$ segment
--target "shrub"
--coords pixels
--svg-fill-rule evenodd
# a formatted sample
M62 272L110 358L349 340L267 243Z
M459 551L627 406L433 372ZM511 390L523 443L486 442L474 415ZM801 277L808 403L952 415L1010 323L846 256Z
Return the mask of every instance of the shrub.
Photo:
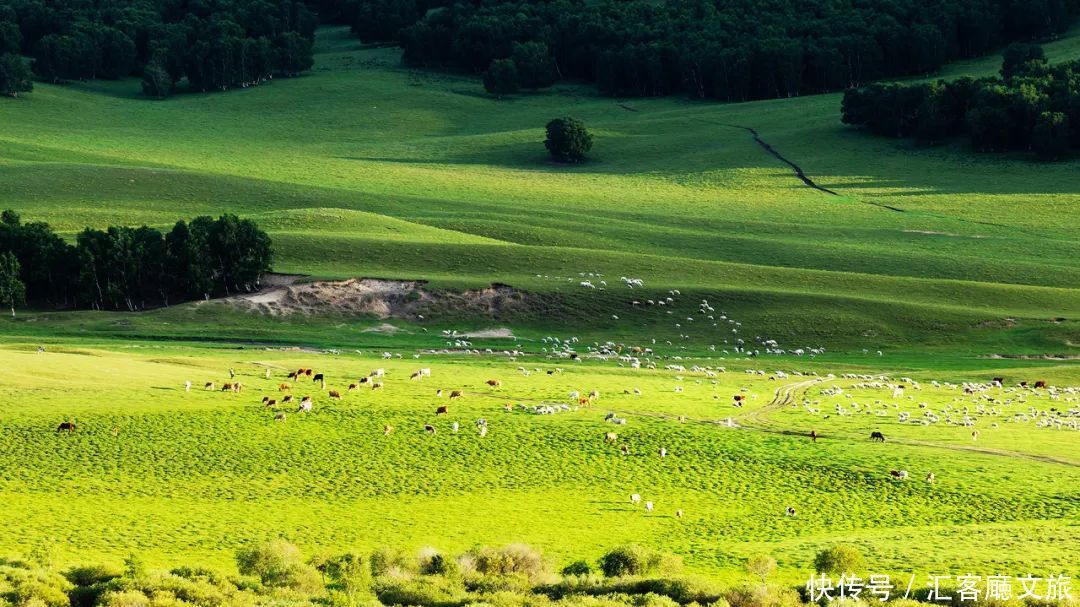
M239 550L236 557L238 568L241 574L257 577L265 586L288 587L300 590L314 590L321 582L318 573L311 567L303 563L302 556L298 547L282 539L276 539L256 546Z
M586 153L592 148L592 138L585 126L581 121L571 117L553 119L546 126L547 137L544 143L546 148L553 157L562 162L579 162L583 160Z
M403 551L389 547L382 547L374 551L370 558L370 567L372 576L377 577L394 574L398 575L410 573L415 570L415 560L411 558Z
M483 547L470 551L467 556L472 568L478 573L486 575L499 575L522 574L531 579L537 578L547 571L546 565L540 552L531 547L524 544L512 544L502 548Z
M487 92L500 97L517 92L519 87L517 68L511 59L495 59L483 74L483 84Z
M681 559L674 555L651 551L636 545L627 545L613 549L600 558L600 568L607 577L617 577L631 575L644 575L655 572L674 573L681 569Z
M373 586L374 593L380 602L385 605L430 605L460 602L465 598L464 588L459 581L440 576L424 576L411 578L389 577L383 577L377 580Z
M566 566L561 570L561 574L565 576L581 576L590 575L592 572L592 566L586 561L582 560L578 560Z
M860 573L866 565L861 553L858 549L850 545L843 544L819 552L814 560L815 572L836 575L848 573Z

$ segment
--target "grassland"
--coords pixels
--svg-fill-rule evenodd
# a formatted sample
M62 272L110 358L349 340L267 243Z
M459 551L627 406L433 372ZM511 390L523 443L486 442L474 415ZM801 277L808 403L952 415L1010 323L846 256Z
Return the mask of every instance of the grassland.
M1080 433L983 418L974 444L968 428L900 424L895 415L942 409L968 397L929 381L1046 380L1059 386L1080 385L1080 220L1075 161L1041 165L1023 157L974 155L959 144L930 148L872 138L840 125L838 94L728 105L678 99L606 100L577 85L500 101L485 96L476 78L403 69L393 49L362 48L341 29L324 29L313 74L227 94L181 95L159 103L141 99L135 81L36 86L34 93L0 104L0 203L72 235L84 226L147 223L165 228L178 218L229 211L254 218L272 234L279 254L276 270L327 279L367 276L428 280L432 288L464 289L504 282L529 294L526 304L497 320L446 313L372 333L381 319L337 314L265 316L219 301L137 313L23 311L0 326L0 481L1 549L24 553L41 543L53 544L63 562L117 561L133 550L159 565L205 562L227 567L237 546L282 534L310 550L434 545L448 551L519 540L535 544L559 565L631 540L683 555L692 571L735 578L745 557L763 550L777 556L784 581L798 582L816 550L845 540L861 547L874 570L1080 575ZM821 394L825 384L744 374L744 369L904 374L924 384L884 416L812 414L845 401ZM375 367L387 367L386 390L350 393L339 403L315 388L316 411L277 423L258 401L300 365L318 368L337 390ZM653 346L666 364L727 366L714 383L702 373L630 369L614 361L552 361L541 337L580 337L579 351L609 340ZM592 158L580 166L553 166L540 145L545 121L567 113L583 119L597 137ZM472 348L527 351L513 362L500 355L427 354L454 343L440 332L488 327L509 324L517 339L474 339ZM592 408L548 417L501 407L567 401L570 390L602 392ZM787 350L826 346L817 358L785 356L742 359L730 352L738 338L758 346L771 337ZM749 126L836 196L807 188L739 126ZM608 410L628 418L618 431L631 456L602 443ZM241 396L199 390L204 381L226 382L229 367L249 386ZM1080 35L1076 32L1046 46L1054 60L1080 57ZM830 380L864 404L893 400L888 392L850 388L857 380ZM446 418L434 416L436 388L465 390ZM946 76L990 74L996 58L949 66ZM1077 406L1042 393L1011 409ZM697 309L703 298L740 325L707 319ZM635 491L658 504L652 515L628 504ZM631 301L663 298L676 288L681 294L665 309ZM582 273L607 282L605 290L581 288ZM406 379L420 365L434 369L430 382ZM56 424L73 417L79 432L57 436ZM865 441L874 428L891 436L886 446ZM627 290L619 276L643 278L644 289ZM472 424L487 417L492 432L481 440ZM745 388L749 405L735 410L730 397ZM913 472L903 484L887 476L896 467ZM780 388L793 390L791 403L773 400ZM482 384L492 376L504 381L497 393ZM813 427L823 436L815 445L804 436ZM731 416L740 428L709 423Z
M319 34L315 73L225 95L183 95L160 103L140 99L137 81L98 82L62 87L40 84L32 95L0 106L0 178L8 185L4 204L67 231L119 222L166 226L179 217L228 210L255 218L269 226L280 254L277 269L328 278L362 275L428 279L441 286L464 287L500 282L537 292L572 291L571 285L546 278L588 272L642 277L656 291L679 287L725 303L732 312L761 328L828 341L838 346L933 345L941 335L989 353L1002 342L1015 344L1009 351L1062 353L1073 349L1080 313L1075 163L1039 164L1024 158L974 155L956 145L928 149L869 137L840 125L838 94L741 104L699 103L675 98L619 102L573 86L501 101L485 97L476 78L402 69L394 49L362 49L344 30L328 29ZM556 166L545 160L540 142L543 123L561 113L581 117L597 135L594 158L579 167ZM838 197L808 189L734 124L751 127ZM1047 45L1055 60L1080 56L1077 35ZM995 57L951 67L948 75L992 73ZM1014 317L1016 329L984 328ZM877 344L862 344L858 337L877 333Z

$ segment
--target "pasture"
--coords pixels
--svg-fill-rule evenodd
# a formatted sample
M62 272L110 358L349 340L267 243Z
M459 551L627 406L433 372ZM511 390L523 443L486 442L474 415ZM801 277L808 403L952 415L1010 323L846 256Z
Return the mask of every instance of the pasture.
M815 552L843 540L861 547L875 571L1076 572L1080 432L1019 423L990 428L990 418L980 417L978 449L956 449L970 428L904 425L878 416L814 417L802 408L834 384L858 393L857 379L826 378L835 365L793 357L753 360L702 355L655 361L657 368L635 368L589 355L584 362L547 357L532 343L516 361L504 355L425 354L384 359L381 351L320 352L285 348L214 348L140 343L105 348L61 342L38 352L36 346L8 346L0 350L4 412L0 419L0 496L7 518L5 546L17 552L50 543L64 562L116 562L133 551L162 566L195 561L225 566L238 546L280 535L313 549L435 546L448 551L523 540L540 548L557 564L596 557L612 545L633 541L682 555L691 570L721 578L738 578L744 558L763 550L776 556L784 580L799 582ZM933 387L931 374L918 373L921 390L909 393L939 409L958 396L955 388ZM1080 384L1074 367L1045 366L1036 371L1013 369L1010 375L1046 378L1061 386ZM1076 392L1051 403L1045 390L1027 395L1025 406L1077 410ZM379 367L385 370L382 390L346 388ZM303 366L325 374L328 384L287 378L289 372ZM261 400L292 394L295 402L266 408ZM634 492L656 505L652 513L628 500ZM872 429L897 439L882 444L866 440ZM544 416L533 409L549 404L572 409ZM581 408L570 392L601 395ZM296 412L302 395L314 397L311 413ZM243 393L221 392L223 382L242 381ZM887 473L902 467L912 478L898 482ZM431 377L409 379L418 368L431 368ZM65 420L77 424L74 433L56 431ZM481 417L489 424L484 437L475 424ZM776 377L782 368L805 376ZM464 397L449 401L450 390L462 390ZM627 423L604 421L610 411ZM925 472L934 471L936 483L924 483ZM604 442L606 432L616 432L616 443ZM871 390L866 399L890 397Z

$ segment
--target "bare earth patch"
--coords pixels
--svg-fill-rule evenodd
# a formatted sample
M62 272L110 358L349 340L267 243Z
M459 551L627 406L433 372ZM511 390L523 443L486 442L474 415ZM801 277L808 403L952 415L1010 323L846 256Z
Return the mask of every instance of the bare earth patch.
M468 316L498 319L506 312L526 307L529 298L522 292L505 285L493 285L486 288L458 292L426 289L424 281L412 281L363 278L335 281L298 282L300 277L283 278L275 274L275 281L266 281L267 286L259 292L234 296L224 301L245 310L271 316L334 314L372 316L382 319L396 318L409 319ZM462 335L469 337L513 338L510 329L494 328ZM400 330L387 323L371 329L380 332L392 332Z

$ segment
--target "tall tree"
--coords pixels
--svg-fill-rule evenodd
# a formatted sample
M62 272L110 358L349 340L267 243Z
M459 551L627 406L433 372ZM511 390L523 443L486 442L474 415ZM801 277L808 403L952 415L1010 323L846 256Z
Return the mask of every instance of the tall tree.
M26 290L20 276L21 268L15 255L10 252L2 252L0 256L0 303L10 306L12 317L16 316L15 307L24 303Z

